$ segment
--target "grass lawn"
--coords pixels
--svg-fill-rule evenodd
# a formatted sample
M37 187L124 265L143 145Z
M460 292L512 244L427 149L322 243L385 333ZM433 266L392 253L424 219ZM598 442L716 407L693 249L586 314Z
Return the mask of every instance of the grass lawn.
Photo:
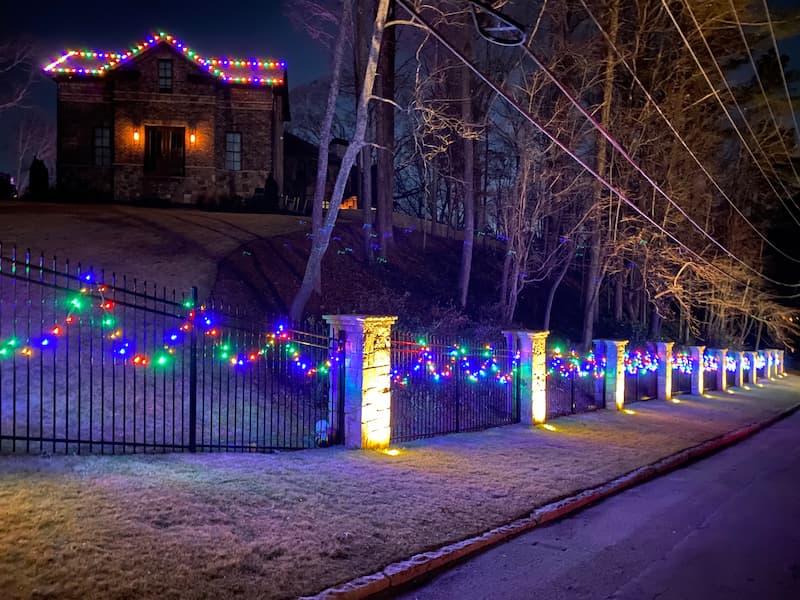
M270 454L178 454L158 456L68 457L9 456L0 458L0 598L38 597L181 598L222 597L281 598L314 593L328 586L375 571L390 563L476 534L519 517L552 500L595 485L684 448L776 414L800 402L800 378L791 377L754 390L684 399L680 404L650 402L630 405L635 414L602 411L554 420L555 431L519 425L405 444L397 456L337 448Z
M184 291L197 284L202 299L209 293L216 279L219 263L236 249L254 240L311 229L307 218L294 216L209 212L190 209L166 209L104 204L91 205L0 202L0 242L9 246L16 244L21 257L27 247L35 253L44 252L46 261L54 256L100 270L105 268L108 277L111 271ZM4 246L3 253L8 256L11 249Z

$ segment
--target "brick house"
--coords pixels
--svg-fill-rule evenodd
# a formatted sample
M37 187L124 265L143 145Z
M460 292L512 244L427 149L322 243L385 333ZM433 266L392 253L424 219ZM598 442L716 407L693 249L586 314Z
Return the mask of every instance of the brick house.
M162 199L177 203L218 203L224 199L250 199L272 173L279 191L283 188L283 127L289 116L285 63L277 60L205 58L169 34L157 33L125 52L68 51L43 69L57 84L57 185L61 194L78 199L115 199L123 201L142 199Z

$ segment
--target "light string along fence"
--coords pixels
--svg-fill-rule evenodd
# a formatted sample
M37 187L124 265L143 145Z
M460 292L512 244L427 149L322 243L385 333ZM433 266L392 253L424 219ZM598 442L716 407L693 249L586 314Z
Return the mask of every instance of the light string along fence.
M68 260L61 266L55 258L46 265L42 254L34 264L28 251L20 260L14 248L7 257L0 245L0 443L4 451L93 452L132 452L161 450L260 450L310 447L338 442L339 396L330 392L329 370L340 365L341 339L332 340L325 325L307 325L301 330L282 324L270 327L262 321L221 306L197 305L196 292L185 295L132 279L70 267Z
M442 434L476 430L519 422L519 352L509 347L505 339L487 343L474 340L447 340L437 336L422 336L395 330L392 335L391 355L391 413L392 441L404 441Z

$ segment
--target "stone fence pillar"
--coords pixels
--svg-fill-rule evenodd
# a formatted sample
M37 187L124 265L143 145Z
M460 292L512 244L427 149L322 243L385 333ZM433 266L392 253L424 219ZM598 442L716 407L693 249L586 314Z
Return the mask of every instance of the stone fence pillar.
M775 379L777 376L777 349L765 349L766 367L766 373L767 379Z
M756 359L758 352L753 351L749 351L744 353L745 357L749 360L750 366L748 380L749 384L756 385L758 380L758 376L756 366Z
M692 363L692 375L691 386L693 395L702 395L704 392L704 366L703 357L705 349L705 346L689 346L690 355Z
M657 370L657 397L659 400L670 401L672 398L672 350L675 342L655 342L656 350L659 362Z
M781 376L785 376L785 371L784 356L785 350L779 350L777 354L778 354L778 374Z
M547 415L546 380L547 369L546 362L546 341L550 331L513 330L503 332L509 342L509 349L515 349L519 351L520 355L517 375L520 379L520 422L526 425L545 423Z
M604 388L605 406L608 409L614 408L619 411L623 408L625 395L625 375L624 354L628 340L594 340L595 354L599 361L604 356L606 360L605 377L601 380ZM603 393L603 388L600 388L600 393Z
M391 329L397 317L391 316L334 315L322 316L330 326L332 337L337 337L343 331L345 339L343 356L339 359L344 360L344 441L347 448L381 449L389 446L391 431L390 421L391 399L390 385L391 379ZM332 384L332 393L336 393Z
M734 386L740 388L744 387L744 368L743 370L744 353L739 351L734 351L730 353L734 359L736 364L736 368L734 382Z
M718 391L726 391L727 387L727 373L726 362L728 350L726 347L722 349L717 349L713 351L715 353L718 360L719 367L716 373L716 387Z

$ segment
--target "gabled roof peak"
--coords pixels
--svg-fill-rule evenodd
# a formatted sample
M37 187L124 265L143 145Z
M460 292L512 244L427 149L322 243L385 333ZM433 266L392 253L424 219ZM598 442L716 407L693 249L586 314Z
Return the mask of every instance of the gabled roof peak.
M43 67L44 71L52 75L66 74L88 76L102 76L107 72L147 51L161 43L170 44L178 52L213 76L227 83L239 83L255 85L282 85L285 79L286 63L282 60L218 58L204 57L175 37L165 32L156 32L124 52L81 50L66 50L61 56Z

